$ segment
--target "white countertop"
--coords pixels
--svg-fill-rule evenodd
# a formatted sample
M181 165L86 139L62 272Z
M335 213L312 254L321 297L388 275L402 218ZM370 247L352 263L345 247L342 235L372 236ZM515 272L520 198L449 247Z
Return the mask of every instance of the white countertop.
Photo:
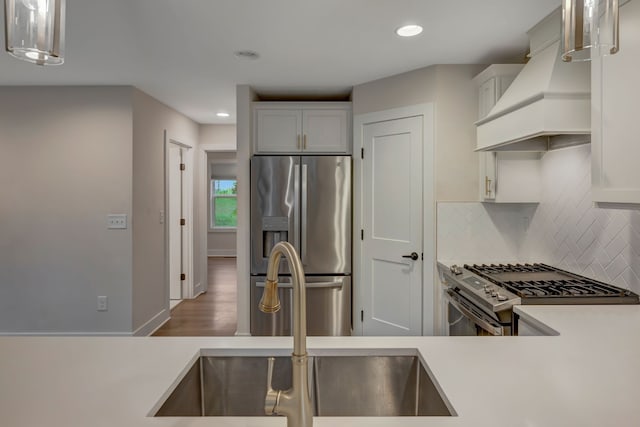
M559 332L560 336L538 337L414 337L410 338L314 337L308 339L309 349L342 348L417 348L457 413L454 417L352 418L314 418L314 426L499 426L510 427L595 426L640 426L638 391L640 387L640 306L519 306L516 311L531 322L538 322ZM105 426L113 427L286 426L284 417L148 417L150 412L184 369L199 353L200 349L274 349L291 348L291 338L253 338L247 337L211 338L39 337L0 337L0 425L4 427L82 427Z

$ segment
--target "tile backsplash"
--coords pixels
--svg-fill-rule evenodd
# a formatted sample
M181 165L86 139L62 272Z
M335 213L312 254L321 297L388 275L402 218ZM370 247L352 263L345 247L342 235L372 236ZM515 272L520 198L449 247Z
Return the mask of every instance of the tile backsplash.
M438 258L444 260L483 262L544 262L577 273L640 292L640 211L593 207L590 191L590 145L584 145L545 153L542 159L543 194L541 203L535 205L443 202L438 203L437 232Z

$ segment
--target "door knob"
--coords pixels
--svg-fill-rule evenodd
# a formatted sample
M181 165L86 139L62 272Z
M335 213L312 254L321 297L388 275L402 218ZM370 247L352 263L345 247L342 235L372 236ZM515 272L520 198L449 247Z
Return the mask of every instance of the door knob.
M415 261L416 260L418 260L419 256L416 252L413 252L409 255L404 255L401 257L406 258L410 258Z

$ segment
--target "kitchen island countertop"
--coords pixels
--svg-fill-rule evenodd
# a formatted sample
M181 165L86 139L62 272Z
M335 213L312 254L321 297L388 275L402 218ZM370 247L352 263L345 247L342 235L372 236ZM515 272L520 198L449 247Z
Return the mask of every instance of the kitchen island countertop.
M640 386L640 306L519 306L514 310L530 322L538 322L559 332L560 336L519 337L312 337L307 340L309 349L417 348L458 415L450 417L354 418L315 417L314 426L490 426L494 427L611 426L640 426L637 391ZM284 417L148 417L150 413L187 365L204 349L291 349L291 337L216 337L180 338L158 337L0 337L0 425L8 427L78 427L111 426L125 427L286 426Z

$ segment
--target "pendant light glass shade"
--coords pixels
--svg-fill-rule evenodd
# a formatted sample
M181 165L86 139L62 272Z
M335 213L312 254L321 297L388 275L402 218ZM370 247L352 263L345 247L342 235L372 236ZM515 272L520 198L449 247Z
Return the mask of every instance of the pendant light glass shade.
M64 61L64 44L65 0L5 0L5 39L7 52L16 58L40 65L61 65Z
M614 54L618 51L619 43L619 31L618 0L562 0L563 13L562 26L562 58L564 62L577 61L589 61L593 55L598 54L604 55L609 54Z

